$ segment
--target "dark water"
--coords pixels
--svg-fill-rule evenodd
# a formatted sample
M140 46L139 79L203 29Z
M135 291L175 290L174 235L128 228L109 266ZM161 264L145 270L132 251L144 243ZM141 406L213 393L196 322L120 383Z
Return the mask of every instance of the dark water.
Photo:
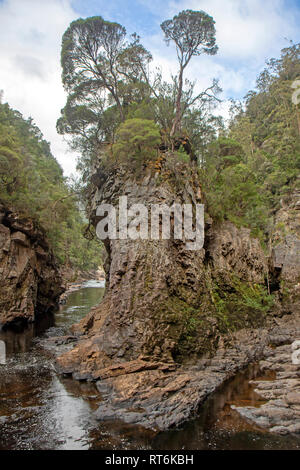
M248 383L249 379L261 378L259 370L255 365L240 373L206 401L199 411L198 418L188 423L181 429L157 434L139 427L116 422L110 423L99 423L94 418L93 412L97 407L100 399L93 384L79 382L57 376L52 365L52 359L35 341L36 336L66 334L70 326L80 320L102 297L104 289L92 280L83 288L70 294L66 303L54 317L45 318L36 325L32 325L24 331L0 331L0 338L6 342L7 352L7 365L0 365L0 450L9 449L156 449L300 449L300 439L292 436L285 437L275 436L248 423L235 411L230 408L231 404L242 406L260 406L263 402ZM265 375L264 380L272 379L272 375Z

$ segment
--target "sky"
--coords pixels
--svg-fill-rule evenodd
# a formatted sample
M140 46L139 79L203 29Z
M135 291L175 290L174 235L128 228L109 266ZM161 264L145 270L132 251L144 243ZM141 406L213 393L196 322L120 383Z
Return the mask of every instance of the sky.
M218 52L216 56L202 56L193 58L185 76L191 80L197 80L197 89L201 90L209 84L213 78L218 78L223 91L219 112L226 117L228 112L230 98L242 99L248 91L254 88L256 78L265 65L265 61L273 57L279 57L281 48L289 46L289 41L300 42L300 0L108 0L0 0L0 90L4 91L3 100L22 113L25 118L31 116L51 145L52 152L63 168L65 175L69 176L76 171L76 153L70 152L64 139L56 133L56 122L65 103L66 96L61 83L60 54L61 38L71 21L81 17L101 15L104 19L118 22L126 27L128 34L135 32L141 36L141 42L152 53L155 65L160 65L166 78L177 71L176 53L174 47L165 45L160 27L161 22L186 9L204 10L216 20Z

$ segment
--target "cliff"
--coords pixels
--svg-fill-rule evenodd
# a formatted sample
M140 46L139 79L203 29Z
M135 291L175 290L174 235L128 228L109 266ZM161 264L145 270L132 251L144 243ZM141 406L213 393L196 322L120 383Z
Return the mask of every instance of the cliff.
M205 242L202 250L188 251L183 240L106 240L107 259L106 264L107 286L103 302L73 329L80 335L78 343L73 349L58 358L57 365L60 372L73 375L76 379L94 380L105 401L98 411L99 419L110 419L118 417L126 421L163 429L176 425L191 416L201 401L223 381L248 363L262 357L270 339L267 323L272 323L272 298L267 292L268 260L257 239L251 238L249 229L238 228L229 222L215 225L207 215L205 227ZM187 204L205 203L196 169L170 159L156 169L147 169L142 177L135 178L125 169L98 170L93 179L95 186L91 204L92 222L97 225L96 207L101 203L117 204L119 195L128 195L128 205L142 203L147 205L164 203L170 206L174 203Z
M277 291L282 313L292 313L296 308L300 310L300 213L300 190L295 187L288 196L281 200L281 206L275 215L275 229L270 241L271 249L270 265L271 277L273 281L274 287Z
M57 264L50 249L44 233L36 227L33 221L20 216L17 212L8 209L0 203L0 280L1 284L0 295L0 325L7 325L16 321L29 322L34 321L37 315L52 311L56 307L60 295L63 291L61 287L62 282Z

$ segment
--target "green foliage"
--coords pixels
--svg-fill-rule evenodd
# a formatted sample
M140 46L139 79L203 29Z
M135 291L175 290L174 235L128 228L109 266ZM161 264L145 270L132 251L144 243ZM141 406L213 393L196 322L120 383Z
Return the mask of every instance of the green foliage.
M183 162L185 163L189 163L190 160L189 157L185 151L182 147L181 145L179 149L176 153L177 157L178 160Z
M66 106L62 109L61 116L57 123L57 129L60 134L67 134L71 136L71 147L80 150L83 156L83 167L87 167L86 163L96 154L100 143L105 142L114 142L114 134L116 129L126 116L128 106L132 102L139 102L149 95L149 87L145 81L145 71L152 58L150 53L140 44L138 35L133 34L129 43L126 39L126 29L117 23L108 22L99 16L73 21L63 35L61 55L62 75L63 84L68 96Z
M172 19L166 20L160 25L165 35L165 39L168 45L172 40L175 44L179 65L179 69L177 81L176 106L176 110L171 129L170 136L173 137L176 133L181 131L182 118L183 114L182 102L183 86L183 77L184 71L193 56L198 56L203 53L213 55L217 53L218 48L216 45L215 33L216 35L215 24L213 18L203 11L184 10L177 15Z
M221 137L208 146L205 162L200 172L208 202L208 210L212 216L220 220L228 219L238 224L251 228L253 234L260 237L263 242L272 228L272 213L279 208L279 200L290 193L296 184L300 168L300 120L299 111L292 101L292 83L300 74L300 45L295 45L283 50L279 60L272 59L257 81L258 90L247 95L245 105L235 103L232 109L233 115L227 137Z
M267 314L271 309L274 303L273 296L268 294L265 286L240 280L240 279L233 277L230 280L230 285L224 285L222 281L210 283L210 292L212 302L215 308L215 312L220 331L223 332L234 331L247 326L255 327L260 326L264 323Z
M144 100L140 103L136 102L132 102L128 108L127 117L127 119L140 119L156 121L156 105L155 100Z
M128 157L135 159L146 160L153 158L156 154L156 148L160 141L160 134L159 129L155 122L147 119L133 118L135 119L128 119L123 123L121 125L117 131L117 140L113 147L113 151L117 158L128 159Z
M117 23L109 22L98 16L73 21L63 35L61 54L62 76L63 85L67 94L67 101L57 122L57 132L69 136L69 143L72 149L81 151L78 169L82 172L83 182L88 182L96 162L105 147L116 143L116 131L125 120L136 119L148 119L160 126L161 140L165 146L171 148L174 143L170 137L175 118L178 114L178 101L180 106L180 121L184 122L185 129L192 134L190 141L196 145L206 143L213 126L213 119L207 118L206 112L216 101L216 95L220 90L216 79L211 86L198 95L194 96L194 83L182 80L182 72L192 57L201 53L216 53L214 21L205 13L186 10L174 18L163 23L162 27L167 38L174 40L184 62L180 74L172 79L171 83L163 81L160 69L150 70L151 55L142 45L138 36L134 33L128 40L125 28ZM196 112L201 129L199 133L195 128Z
M230 220L239 226L246 226L251 228L253 235L260 237L262 241L264 240L265 232L269 222L269 214L264 193L259 190L259 185L255 174L247 164L241 144L231 139L221 137L212 144L209 148L209 159L207 160L205 170L200 173L207 199L208 211L214 218L220 221L226 219Z
M213 18L203 11L185 10L174 16L173 19L166 20L160 25L165 35L165 39L168 45L172 40L175 43L179 58L180 63L184 65L188 63L192 56L198 56L202 53L210 54L212 55L217 53L217 47L215 43L215 33L216 35L215 24Z
M66 180L63 176L62 170L55 158L52 156L49 144L44 140L41 132L34 124L31 119L25 120L19 112L12 109L6 104L0 104L0 199L7 204L12 206L28 217L32 217L46 232L57 259L62 263L69 264L75 268L84 269L96 268L101 263L101 244L95 241L90 242L83 237L84 220L78 208L77 202L79 190L67 184Z

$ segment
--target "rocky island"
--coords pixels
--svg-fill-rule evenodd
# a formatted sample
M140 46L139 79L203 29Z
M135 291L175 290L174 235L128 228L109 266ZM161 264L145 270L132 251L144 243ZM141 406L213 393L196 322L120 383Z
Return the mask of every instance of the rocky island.
M157 436L163 436L158 448L167 448L171 432L177 433L174 446L181 449L189 445L199 448L234 448L234 436L245 437L246 447L279 448L291 441L291 448L300 448L300 138L300 120L298 94L300 70L300 44L289 43L279 58L270 60L243 101L231 100L228 120L219 115L222 94L221 81L203 76L206 88L189 78L188 72L205 54L207 63L218 53L215 20L205 11L184 10L160 24L165 42L175 59L178 72L167 79L136 33L128 35L124 26L97 16L74 19L63 34L61 52L62 82L67 99L56 125L57 133L66 138L72 151L78 153L77 175L66 178L43 135L31 118L27 119L0 99L0 427L0 448L113 448L127 441L128 448L157 447ZM198 419L201 423L190 445L191 430ZM155 230L152 208L159 208ZM124 217L122 202L130 208ZM211 435L218 436L212 445Z

